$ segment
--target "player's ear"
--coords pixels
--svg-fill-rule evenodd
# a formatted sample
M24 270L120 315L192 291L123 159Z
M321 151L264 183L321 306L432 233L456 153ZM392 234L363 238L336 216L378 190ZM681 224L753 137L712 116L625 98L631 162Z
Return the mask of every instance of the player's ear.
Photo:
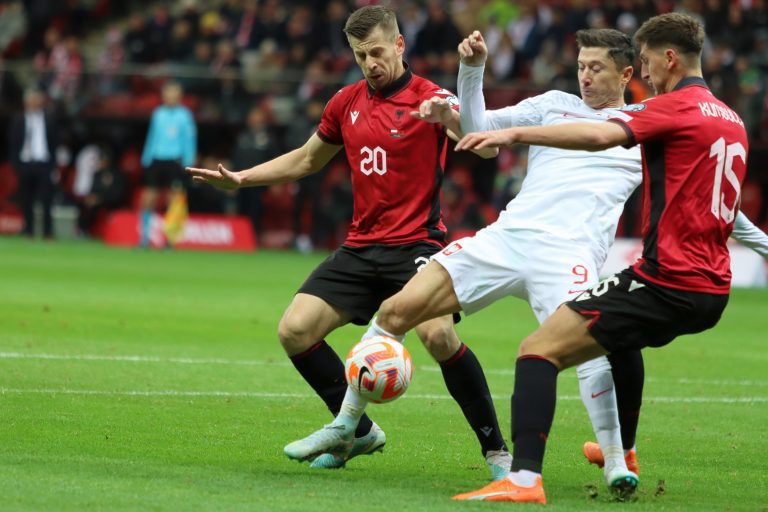
M395 43L397 54L398 56L402 56L404 54L405 50L405 44L404 37L402 34L398 34L396 38Z
M676 50L672 48L667 48L664 53L666 59L667 65L667 69L670 69L679 63L680 57Z
M626 85L630 82L634 72L634 70L633 66L628 66L626 67L625 67L622 73L622 85Z

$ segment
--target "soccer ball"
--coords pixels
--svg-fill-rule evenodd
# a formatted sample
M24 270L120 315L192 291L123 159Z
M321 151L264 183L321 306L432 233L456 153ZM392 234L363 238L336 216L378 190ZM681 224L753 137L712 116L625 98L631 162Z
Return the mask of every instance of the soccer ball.
M383 336L376 336L362 340L349 351L345 367L345 372L348 384L365 399L375 403L382 403L391 401L403 395L410 384L413 369L410 355L403 344L391 338Z

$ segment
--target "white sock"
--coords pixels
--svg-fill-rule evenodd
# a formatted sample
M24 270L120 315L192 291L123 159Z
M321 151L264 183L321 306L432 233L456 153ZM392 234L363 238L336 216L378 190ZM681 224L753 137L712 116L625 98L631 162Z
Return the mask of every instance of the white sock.
M385 336L391 338L403 343L406 335L395 335L390 333L382 328L378 325L376 317L374 317L369 327L362 337L361 339L364 339L376 336Z
M533 487L536 483L537 478L541 474L528 470L517 470L519 471L510 472L507 478L508 478L515 484L522 487Z
M591 421L595 435L603 453L606 472L617 466L626 466L624 458L614 385L610 364L606 357L602 356L578 366L577 371L581 397Z
M348 386L340 411L332 423L334 425L343 425L348 430L355 430L366 408L368 401Z

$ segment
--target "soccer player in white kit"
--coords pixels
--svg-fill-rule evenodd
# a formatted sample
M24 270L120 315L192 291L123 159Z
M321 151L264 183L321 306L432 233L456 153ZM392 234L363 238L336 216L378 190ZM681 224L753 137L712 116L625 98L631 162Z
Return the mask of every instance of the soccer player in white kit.
M625 149L620 147L592 153L535 146L529 149L527 174L519 193L501 213L498 220L473 236L455 242L433 257L445 269L461 309L469 315L506 296L515 296L527 300L540 324L563 303L597 284L600 269L613 242L617 225L625 202L642 180L640 148ZM461 62L458 85L462 130L467 133L527 125L542 125L606 120L624 105L624 90L633 73L634 49L630 38L618 30L582 30L576 35L579 47L578 74L582 98L559 91L551 91L499 110L486 111L482 91L482 83L487 50L479 32L475 32L460 45ZM639 477L627 468L622 445L611 366L605 356L577 367L581 395L603 453L606 483L612 487L635 487ZM379 324L386 325L388 311L382 306Z
M563 303L599 283L598 273L606 258L625 202L642 180L641 150L618 147L592 153L535 146L530 148L528 171L519 195L509 203L497 221L471 237L460 239L432 257L439 264L430 263L400 292L383 303L380 312L363 338L379 334L401 339L401 335L423 319L461 310L469 315L508 295L527 300L541 323ZM475 32L458 46L461 57L458 86L462 130L466 133L519 126L555 124L590 121L601 122L621 115L624 89L633 74L634 50L630 38L614 29L584 30L576 34L579 45L578 72L582 97L554 90L499 110L486 111L482 94L482 81L487 50L479 32ZM622 445L611 367L604 356L577 367L581 394L604 456L606 482L610 487L624 490L637 486L638 476L627 468ZM365 407L365 400L348 390L340 413L331 425L353 428ZM448 104L439 98L421 104L419 116L428 122L442 122L444 116L453 115ZM733 235L747 234L752 246L768 247L766 236L739 213Z

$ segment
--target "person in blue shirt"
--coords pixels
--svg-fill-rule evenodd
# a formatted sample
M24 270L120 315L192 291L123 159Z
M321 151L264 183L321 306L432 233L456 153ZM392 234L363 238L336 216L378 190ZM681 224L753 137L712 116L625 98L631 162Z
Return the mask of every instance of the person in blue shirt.
M141 160L144 171L144 187L141 200L140 229L140 242L143 247L149 247L151 215L156 206L159 189L174 185L185 186L186 177L183 168L194 164L197 141L197 128L192 114L189 109L181 104L183 92L181 85L176 82L170 81L165 83L162 89L163 104L156 108L153 112Z

